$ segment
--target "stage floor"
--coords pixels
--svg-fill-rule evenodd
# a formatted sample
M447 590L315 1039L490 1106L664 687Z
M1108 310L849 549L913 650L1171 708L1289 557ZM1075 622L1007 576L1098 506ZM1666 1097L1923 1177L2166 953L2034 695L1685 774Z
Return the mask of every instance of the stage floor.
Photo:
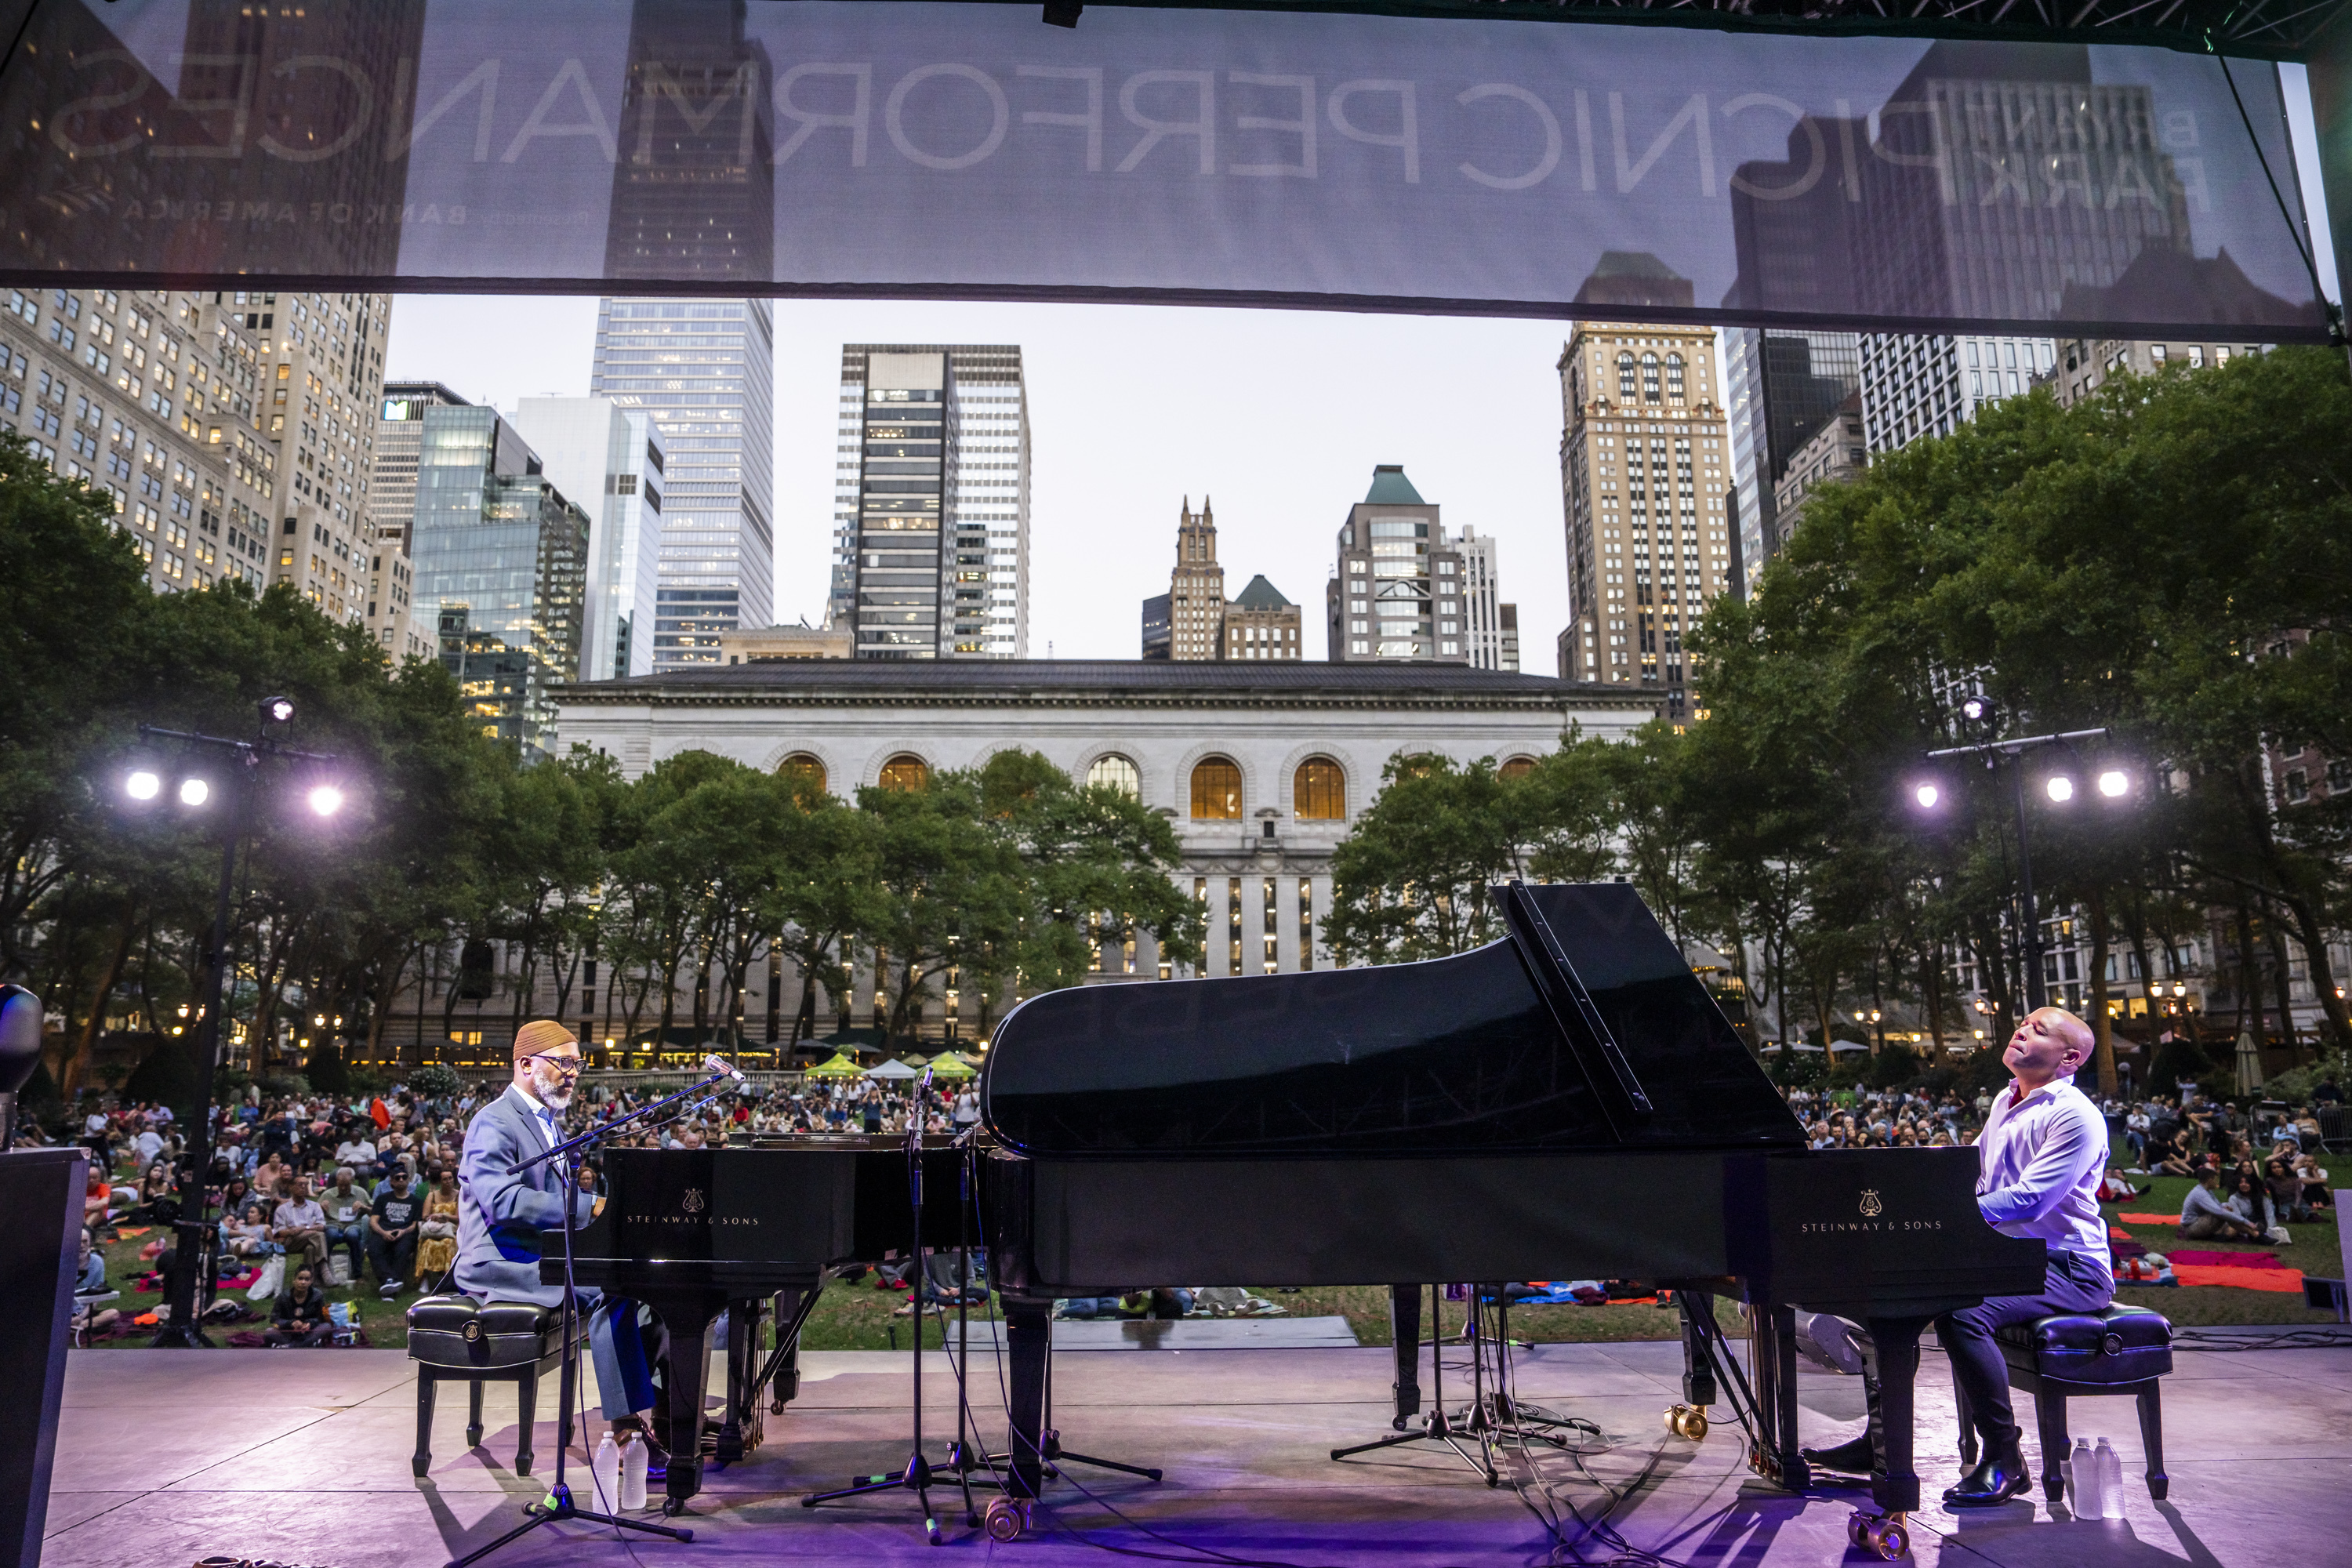
M894 1494L808 1511L799 1495L904 1463L908 1358L878 1352L809 1355L802 1392L751 1461L709 1475L686 1546L637 1536L625 1548L586 1524L544 1528L491 1561L508 1565L680 1564L782 1561L1108 1563L1088 1540L1188 1558L1184 1546L1296 1565L1528 1563L1550 1561L1547 1535L1507 1487L1492 1491L1449 1454L1427 1445L1334 1465L1327 1449L1384 1432L1390 1360L1384 1349L1274 1349L1065 1355L1056 1371L1057 1424L1070 1447L1166 1469L1163 1486L1075 1467L1090 1492L1168 1539L1151 1539L1062 1483L1048 1489L1055 1527L1006 1547L966 1530L941 1489L951 1542L938 1556L921 1540L912 1499ZM389 1352L106 1352L71 1356L43 1560L53 1568L174 1568L215 1553L340 1568L407 1568L443 1562L509 1529L552 1470L552 1388L542 1404L538 1478L513 1476L515 1403L509 1384L488 1390L484 1447L465 1450L463 1389L442 1389L430 1479L413 1479L414 1381L404 1357ZM2170 1500L2153 1505L2138 1479L2141 1448L2128 1400L2076 1401L2075 1434L2110 1436L2125 1458L2128 1518L2077 1522L2039 1502L1958 1519L1933 1506L1917 1517L1916 1561L2041 1568L2180 1563L2212 1568L2341 1562L2352 1520L2352 1348L2182 1353L2164 1390ZM1737 1428L1724 1426L1699 1445L1663 1437L1659 1416L1676 1394L1676 1344L1550 1344L1518 1352L1520 1396L1596 1422L1611 1437L1587 1462L1606 1481L1648 1478L1612 1518L1628 1541L1680 1563L1805 1564L1864 1560L1844 1543L1849 1493L1790 1498L1748 1474ZM1922 1468L1931 1500L1957 1474L1947 1369L1931 1350L1922 1369ZM1801 1381L1810 1439L1850 1431L1861 1412L1860 1380L1809 1373ZM933 1353L924 1373L934 1460L953 1421L946 1360ZM1556 1460L1544 1468L1588 1515L1605 1505L1601 1492ZM994 1368L976 1358L974 1404L1003 1427ZM1604 1562L1615 1552L1592 1540L1582 1554Z

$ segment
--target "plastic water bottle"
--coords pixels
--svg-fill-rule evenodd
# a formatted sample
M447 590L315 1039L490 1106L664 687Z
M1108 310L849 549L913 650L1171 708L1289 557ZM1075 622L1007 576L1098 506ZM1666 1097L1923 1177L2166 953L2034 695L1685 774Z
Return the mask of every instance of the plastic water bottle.
M619 1451L608 1429L593 1457L591 1469L593 1500L587 1505L594 1511L604 1511L615 1506L620 1496L621 1460Z
M619 1508L624 1511L642 1510L647 1506L647 1479L650 1454L644 1436L633 1434L622 1453Z
M2120 1456L2114 1450L2106 1437L2102 1436L2097 1440L2095 1458L2099 1493L2098 1518L2121 1520L2125 1516Z
M2096 1456L2087 1436L2078 1436L2068 1458L2066 1468L2074 1488L2072 1502L2074 1515L2078 1520L2102 1517L2101 1479Z

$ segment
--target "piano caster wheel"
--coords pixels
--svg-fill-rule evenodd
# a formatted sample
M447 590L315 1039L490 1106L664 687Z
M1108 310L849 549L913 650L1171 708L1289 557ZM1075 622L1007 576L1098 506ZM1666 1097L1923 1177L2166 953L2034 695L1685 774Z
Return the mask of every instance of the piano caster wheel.
M1850 1518L1848 1531L1850 1542L1856 1549L1870 1552L1883 1561L1891 1562L1908 1553L1910 1544L1906 1522L1901 1515L1868 1516L1857 1512Z
M1670 1434L1695 1442L1704 1440L1710 1427L1703 1409L1679 1404L1671 1407L1664 1415L1665 1428Z
M1027 1500L1001 1496L991 1500L985 1509L984 1525L987 1535L994 1542L1008 1543L1020 1538L1026 1531L1031 1521L1031 1503Z
M684 1512L687 1505L685 1500L674 1498L665 1498L661 1504L661 1511L667 1517L675 1517Z

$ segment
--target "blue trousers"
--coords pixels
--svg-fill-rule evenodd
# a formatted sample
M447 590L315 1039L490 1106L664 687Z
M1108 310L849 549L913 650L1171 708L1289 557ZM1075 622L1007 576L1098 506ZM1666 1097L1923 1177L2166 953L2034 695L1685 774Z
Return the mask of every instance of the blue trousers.
M583 1292L582 1307L588 1316L590 1349L599 1387L602 1413L609 1421L653 1408L656 1394L652 1378L652 1364L667 1353L667 1336L656 1320L641 1325L637 1302L625 1298L606 1298L591 1302L593 1292Z
M1967 1395L1975 1424L1990 1453L1998 1453L2019 1437L2009 1389L2006 1365L1993 1337L1999 1328L2059 1313L2087 1313L2103 1310L2113 1300L2114 1276L2095 1258L2052 1248L2048 1255L2043 1292L2039 1295L1988 1298L1976 1306L1950 1312L1936 1320L1936 1333L1950 1360L1954 1378Z

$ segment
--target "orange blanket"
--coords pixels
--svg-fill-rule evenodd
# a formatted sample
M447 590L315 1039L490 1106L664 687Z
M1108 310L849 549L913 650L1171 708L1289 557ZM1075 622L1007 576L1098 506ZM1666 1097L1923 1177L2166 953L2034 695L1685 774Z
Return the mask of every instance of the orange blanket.
M2176 1214L2154 1214L2140 1212L2123 1212L2114 1216L2128 1224L2179 1226L2180 1217Z
M2304 1273L2298 1269L2272 1268L2263 1268L2230 1266L2177 1264L2174 1268L2179 1287L2217 1286L2300 1294Z

